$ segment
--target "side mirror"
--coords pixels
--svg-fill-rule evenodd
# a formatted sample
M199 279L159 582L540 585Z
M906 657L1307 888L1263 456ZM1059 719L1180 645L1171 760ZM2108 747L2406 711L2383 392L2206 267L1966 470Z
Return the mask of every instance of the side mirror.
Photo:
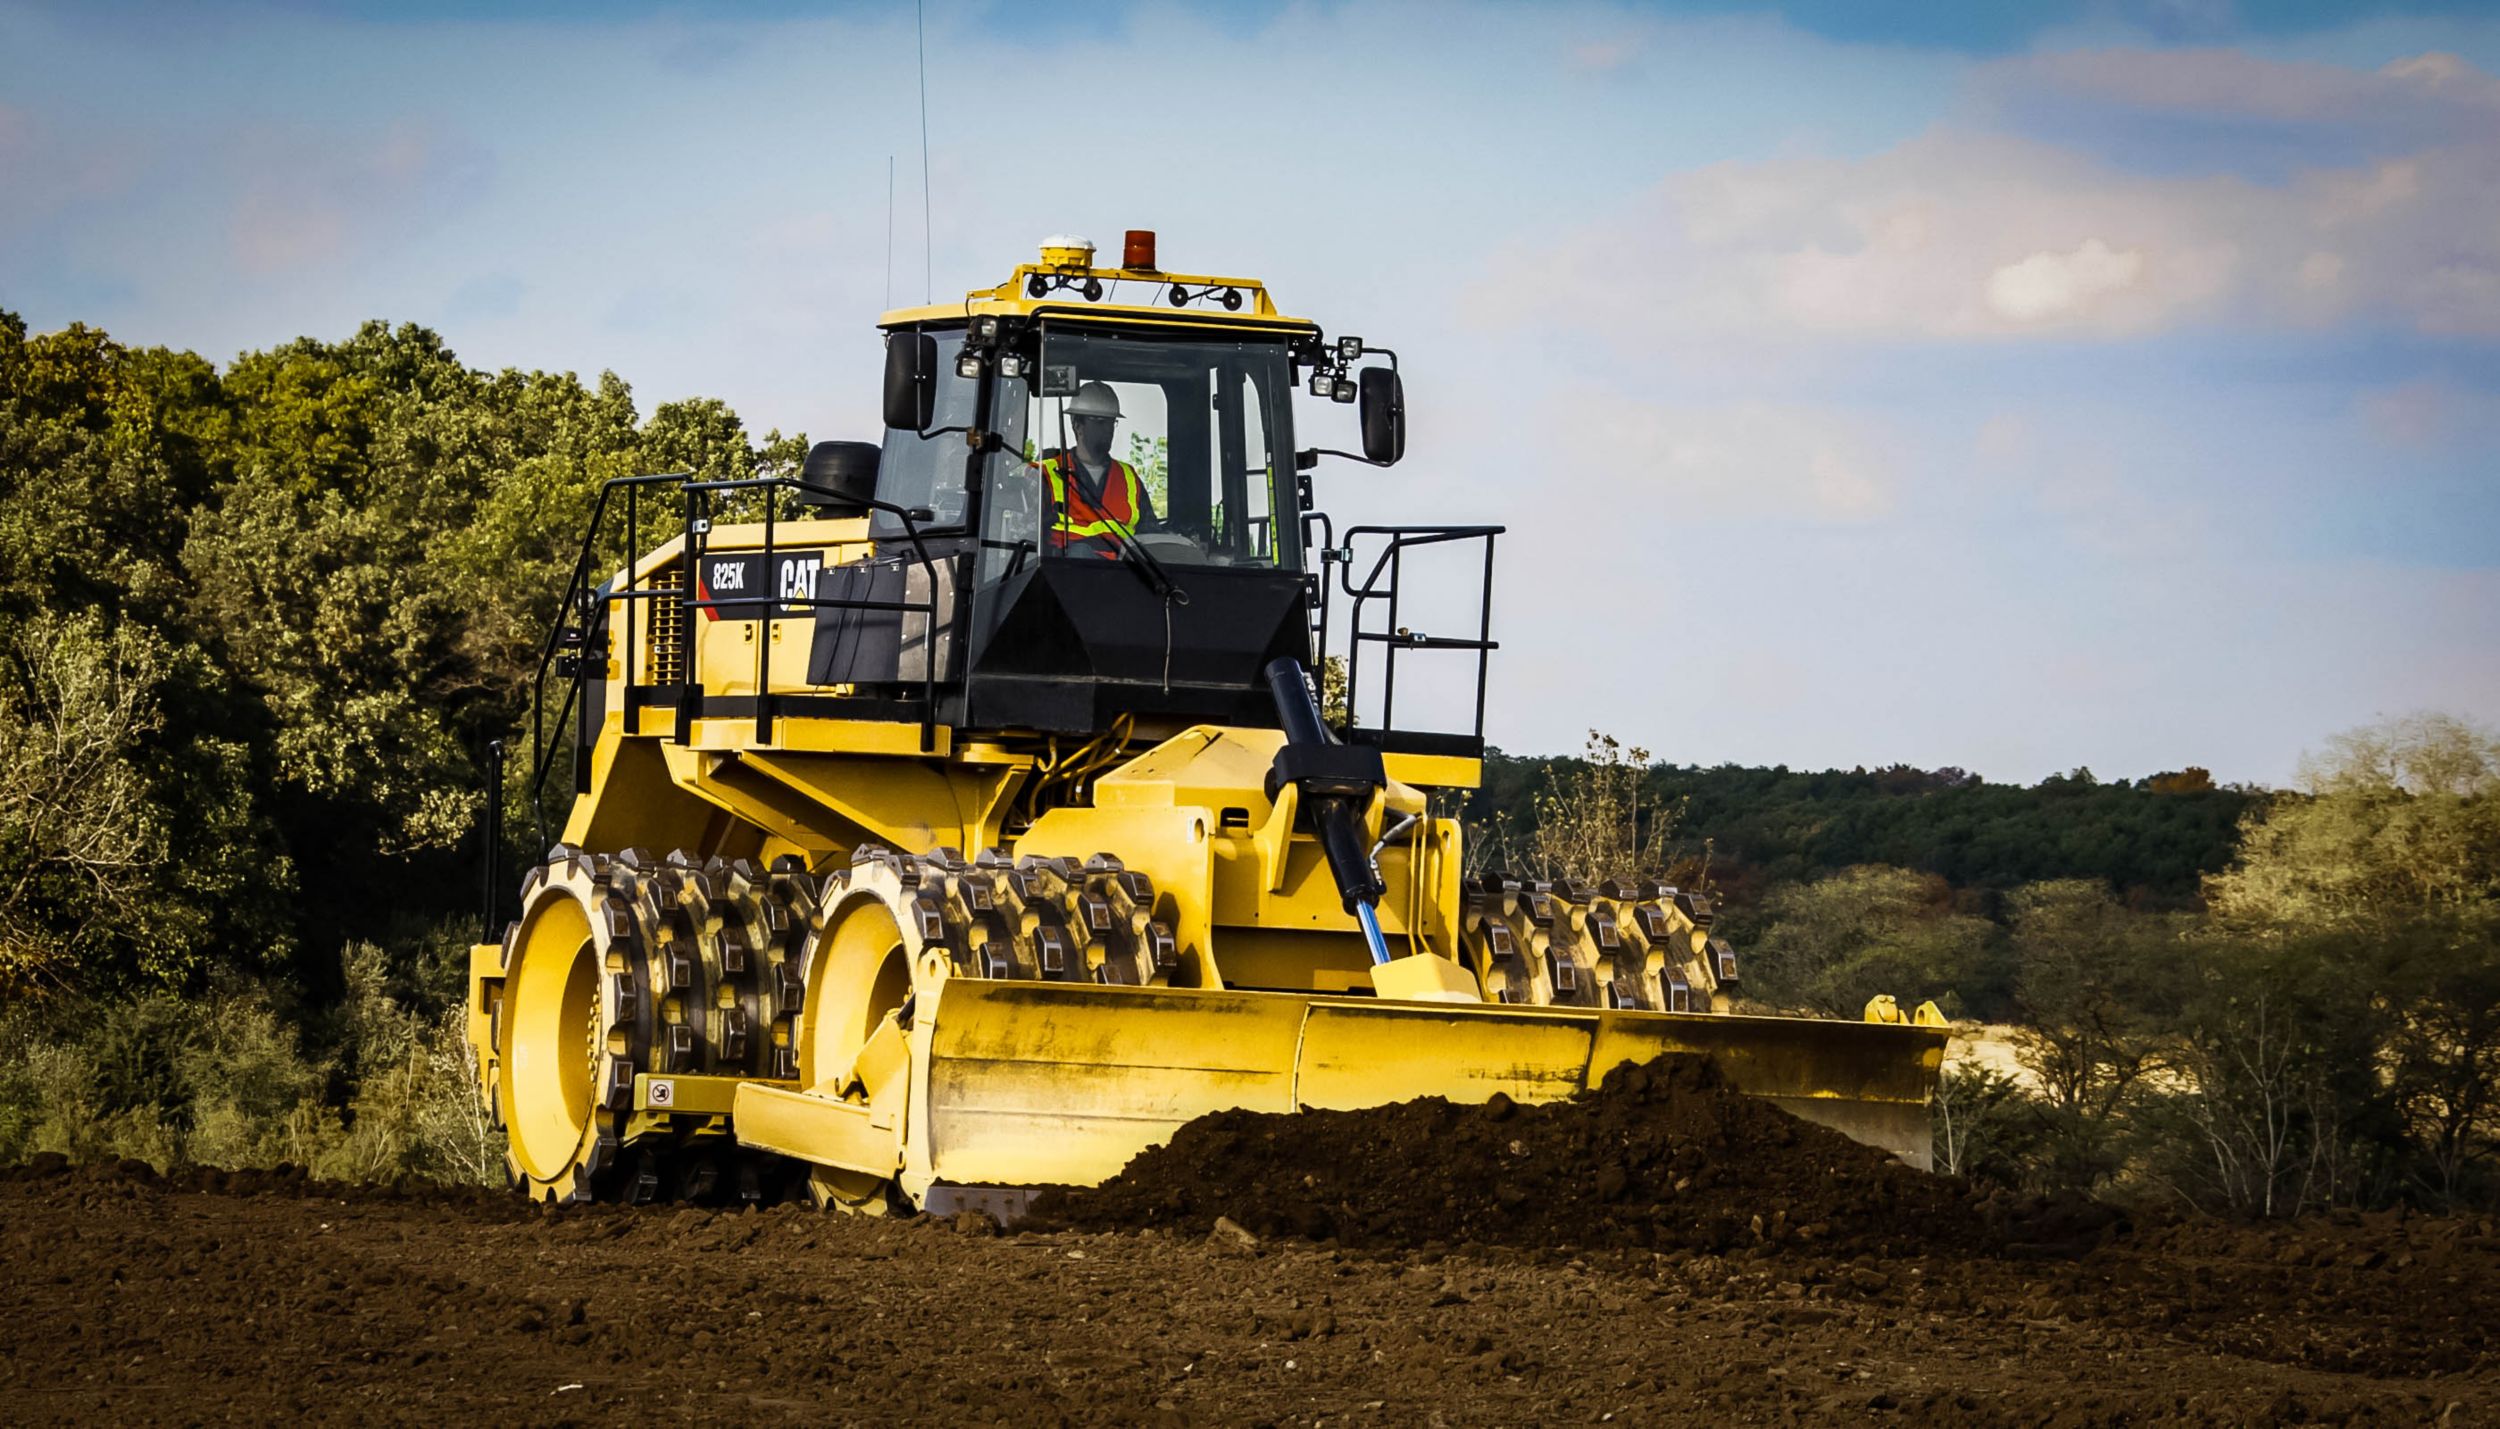
M1359 373L1359 414L1362 442L1366 459L1383 466L1394 464L1402 457L1405 440L1405 422L1401 379L1394 369L1374 366Z
M928 430L934 418L937 369L936 339L927 333L894 333L888 337L883 388L883 413L886 426L918 432Z
M802 482L822 490L801 493L801 501L825 517L846 517L863 515L870 509L865 503L874 496L881 451L877 444L854 441L827 441L814 444L809 450L800 474Z

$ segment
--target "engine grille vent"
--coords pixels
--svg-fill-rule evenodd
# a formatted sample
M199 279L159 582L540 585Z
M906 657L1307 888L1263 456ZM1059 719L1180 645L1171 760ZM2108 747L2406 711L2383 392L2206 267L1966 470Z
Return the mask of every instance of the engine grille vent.
M681 645L684 611L677 599L660 599L641 602L647 618L643 665L645 683L661 685L682 683L685 675ZM646 581L646 589L679 592L682 588L682 572L676 568L653 573Z

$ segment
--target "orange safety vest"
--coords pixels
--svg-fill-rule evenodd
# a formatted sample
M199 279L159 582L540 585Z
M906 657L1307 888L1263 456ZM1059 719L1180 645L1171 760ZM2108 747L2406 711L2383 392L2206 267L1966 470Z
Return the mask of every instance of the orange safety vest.
M1115 533L1131 533L1144 507L1143 486L1133 467L1112 458L1102 482L1103 505L1099 508L1066 478L1075 461L1072 453L1058 452L1044 458L1041 464L1049 480L1056 519L1051 534L1052 549L1064 551L1089 541L1100 543L1098 554L1116 559Z

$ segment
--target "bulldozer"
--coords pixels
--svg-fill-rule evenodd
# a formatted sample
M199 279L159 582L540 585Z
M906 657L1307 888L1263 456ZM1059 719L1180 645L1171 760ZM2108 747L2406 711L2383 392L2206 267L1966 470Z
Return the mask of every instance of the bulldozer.
M1016 1214L1039 1188L1098 1184L1195 1117L1225 1109L1357 1108L1414 1098L1557 1100L1661 1053L1709 1054L1739 1088L1924 1167L1944 1029L1881 998L1864 1022L1752 1014L1708 897L1635 872L1588 883L1470 869L1455 805L1481 782L1496 526L1337 526L1313 499L1322 461L1389 466L1404 457L1407 413L1396 352L1280 312L1261 281L1163 270L1150 232L1128 232L1116 267L1082 238L1054 237L996 288L883 315L883 440L815 444L796 474L626 477L602 489L537 672L523 780L544 855L511 892L488 851L486 918L502 935L472 947L466 1011L482 1101L506 1139L510 1184L535 1201L810 1198L856 1211ZM1296 446L1297 406L1352 406L1360 452Z

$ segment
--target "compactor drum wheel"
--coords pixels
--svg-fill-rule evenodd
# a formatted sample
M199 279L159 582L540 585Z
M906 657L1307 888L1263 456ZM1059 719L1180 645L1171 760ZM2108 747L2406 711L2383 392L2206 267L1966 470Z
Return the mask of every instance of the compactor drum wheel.
M1726 943L1708 935L1714 912L1708 898L1656 882L1618 878L1598 882L1524 880L1497 872L1473 876L1466 885L1463 939L1468 963L1480 980L1488 1002L1688 1012L1711 1012L1714 995L1732 991L1737 979L1735 960Z
M1149 879L1105 853L1084 860L1009 855L990 849L967 861L953 848L918 857L864 846L849 867L828 877L821 892L821 916L806 954L806 1009L798 1059L801 1084L810 1090L875 1107L900 1095L908 1068L904 1048L914 998L953 978L1144 986L1168 984L1181 966L1181 952ZM821 1167L810 1178L817 1201L878 1213L891 1201L890 1180Z
M762 876L744 861L696 863L681 852L659 861L640 849L608 857L559 846L523 882L522 915L505 934L504 987L495 1033L498 1067L491 1108L508 1133L508 1177L533 1200L647 1199L666 1194L698 1199L714 1189L721 1164L711 1148L679 1146L670 1117L635 1116L636 1078L641 1073L795 1078L802 983L798 954L813 919L813 889L795 859Z
M523 915L505 933L505 985L496 1032L499 1071L494 1108L507 1133L507 1166L511 1182L534 1200L575 1201L591 1198L595 1182L618 1162L625 1098L629 1098L643 1010L640 937L627 903L610 886L610 860L560 848L523 884Z

